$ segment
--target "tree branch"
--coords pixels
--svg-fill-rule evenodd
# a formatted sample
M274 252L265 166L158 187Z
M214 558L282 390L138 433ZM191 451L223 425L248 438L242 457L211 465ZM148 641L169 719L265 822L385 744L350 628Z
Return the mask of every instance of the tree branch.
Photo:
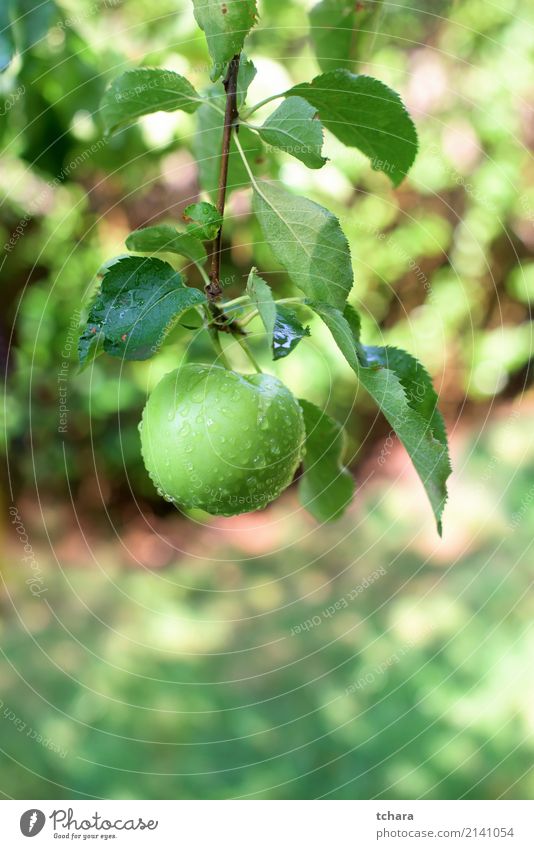
M212 245L211 268L209 275L209 282L205 288L209 303L209 310L212 316L211 329L215 339L219 332L231 334L246 352L257 371L261 371L257 363L248 349L245 340L247 334L236 319L231 318L219 307L215 304L215 300L223 294L220 279L222 244L222 232L222 224ZM223 83L226 93L226 102L222 143L221 160L217 201L217 209L223 220L224 216L227 188L230 148L233 130L238 131L237 89L240 60L240 54L236 54L229 64ZM223 361L228 368L227 362Z
M221 161L217 201L217 208L222 218L225 208L227 189L229 158L232 133L238 119L237 98L237 87L240 59L240 54L236 54L230 62L223 84L226 92L226 103L222 144ZM211 267L209 276L210 282L206 289L209 300L214 300L221 296L222 292L220 277L222 242L222 225L213 243Z

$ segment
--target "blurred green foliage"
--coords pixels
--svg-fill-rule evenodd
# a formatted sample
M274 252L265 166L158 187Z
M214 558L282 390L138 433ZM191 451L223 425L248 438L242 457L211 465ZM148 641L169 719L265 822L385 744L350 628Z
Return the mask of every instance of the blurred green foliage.
M22 33L24 49L0 80L0 234L3 299L0 344L8 375L4 430L13 497L37 523L42 504L47 535L34 531L49 592L40 599L30 597L17 548L6 566L1 629L6 661L0 671L1 699L23 721L69 753L65 757L17 731L12 720L1 719L0 791L21 798L86 795L121 797L370 797L531 796L532 721L523 680L532 646L527 642L531 512L532 428L522 420L490 430L478 441L489 408L518 402L531 379L534 218L532 71L534 9L513 0L490 6L474 0L425 4L424 13L405 2L384 6L362 68L401 92L418 126L422 149L410 176L397 191L358 154L327 137L325 169L313 173L285 154L269 152L257 167L335 211L351 243L356 283L353 296L364 317L367 343L398 344L415 354L431 371L451 426L460 412L473 429L447 519L454 542L435 560L416 540L426 506L408 494L420 517L406 516L402 485L389 480L366 496L366 507L325 531L292 514L292 496L265 515L268 539L257 557L246 533L235 542L175 517L155 495L140 458L137 424L147 391L183 357L206 360L213 356L205 337L177 328L155 361L127 365L103 357L87 372L76 375L76 338L79 319L105 260L124 253L124 237L137 227L177 218L200 195L193 151L210 151L186 114L151 116L109 140L103 140L98 104L106 86L120 72L140 64L172 67L201 88L208 85L208 53L187 0L138 0L134 3L59 0L45 4L48 18ZM287 360L272 364L263 337L254 343L260 360L294 389L347 423L351 438L347 459L360 468L386 433L323 329L314 321L311 334ZM319 70L307 38L309 3L263 0L261 23L248 49L259 69L249 102L313 77ZM250 218L248 194L237 191L230 200L223 273L229 297L241 293L252 262L280 293L293 293ZM333 604L381 566L388 574L319 626L292 636L291 629ZM197 555L164 554L137 514L138 506L173 534L174 545ZM140 545L140 565L168 567L159 574L139 568L122 550ZM345 690L369 672L374 682L347 695ZM45 551L49 541L59 541L58 562ZM503 504L492 504L494 492L505 492ZM375 671L394 656L385 675Z
M73 533L59 533L72 519L70 509L50 505L43 516L62 569L50 556L42 529L31 536L46 591L34 599L25 584L29 570L16 546L5 576L9 589L3 600L1 695L5 707L27 726L21 731L0 710L3 754L0 788L16 798L233 798L531 798L534 791L531 688L528 682L532 661L532 548L534 441L526 451L525 425L513 410L490 426L483 441L471 438L457 455L458 463L471 468L453 488L449 520L456 534L438 544L432 530L421 538L416 481L374 485L340 523L317 529L292 496L254 517L187 533L179 520L129 526L115 544L111 524L87 530L85 551ZM517 475L517 450L521 441L524 470ZM27 733L31 727L48 742L38 745ZM410 513L398 509L408 502L416 505Z

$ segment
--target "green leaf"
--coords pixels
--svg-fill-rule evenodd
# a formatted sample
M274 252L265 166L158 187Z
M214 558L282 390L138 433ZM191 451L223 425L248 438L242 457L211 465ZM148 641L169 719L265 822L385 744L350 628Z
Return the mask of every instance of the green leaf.
M219 175L224 117L205 102L199 109L197 115L197 130L193 142L193 153L198 163L201 188L215 200L217 194ZM228 192L250 186L250 179L239 154L232 133L232 139L229 159ZM260 137L243 126L239 130L239 140L249 160L253 162L261 158L263 151ZM221 109L224 109L225 93L222 84L218 83L205 94L205 98L210 100Z
M284 267L295 284L310 298L342 309L353 283L353 277L349 245L336 217L325 208L308 199L291 194L282 188L262 182L254 187L253 208L263 233L275 256Z
M159 69L137 69L128 71L115 80L105 94L102 103L102 116L106 132L111 133L122 127L130 124L142 116L160 111L171 112L178 110L192 113L198 109L203 100L186 78L172 71Z
M90 308L86 326L79 340L79 356L82 367L100 345L110 355L129 360L146 360L158 351L166 337L180 316L191 307L207 302L205 295L198 290L185 287L181 276L169 264L153 258L129 257L114 264L104 276L100 290Z
M132 251L147 253L165 252L174 253L185 257L198 264L204 263L207 258L206 251L201 241L190 233L180 233L173 226L163 224L138 230L130 234L126 241L126 247Z
M306 99L319 113L321 122L346 145L356 147L370 158L374 169L384 171L396 187L402 181L415 159L418 145L415 127L398 94L378 80L368 76L353 74L346 70L340 69L317 76L311 83L299 84L286 92L286 96L298 95Z
M310 168L314 169L321 168L327 160L321 154L323 142L323 128L317 117L316 109L301 97L288 97L258 130L259 134L263 141L294 156Z
M251 60L250 61L244 53L241 54L241 58L238 75L237 86L237 106L239 110L245 103L249 88L257 73L257 69Z
M185 209L183 217L187 224L187 230L198 239L205 241L211 241L216 237L223 223L223 219L219 212L212 204L203 202L190 205Z
M409 406L413 409L427 422L434 437L447 448L447 435L443 418L438 407L438 398L433 386L431 378L425 368L419 361L406 351L389 346L383 347L363 346L366 366L373 368L378 365L392 371L396 374L404 388Z
M102 264L97 273L97 277L102 278L106 275L110 268L118 262L129 257L131 255L124 253L113 257L112 257L107 260Z
M276 303L273 298L270 286L257 274L256 269L252 268L247 283L247 291L253 303L257 308L267 333L270 347L273 353L273 360L279 360L289 355L303 338L310 335L310 329L303 327L294 311Z
M305 400L298 399L303 412L306 431L306 448L303 462L304 472L299 483L299 497L302 504L319 522L331 521L339 518L350 504L354 493L354 481L352 475L342 464L344 445L344 430L338 423L313 404Z
M442 531L441 519L447 496L446 482L451 472L445 426L437 407L437 397L430 378L423 366L407 353L396 349L368 347L361 345L359 338L359 321L352 307L345 308L345 314L325 304L312 304L314 308L329 328L338 346L361 383L375 401L406 449L424 485L435 515L440 536Z
M245 39L251 28L255 25L257 17L257 7L256 0L193 0L195 19L206 36L209 51L213 64L211 78L214 82L222 75L231 59L242 50Z
M345 0L323 0L310 10L310 35L315 54L321 70L325 72L342 68L351 68L355 60L365 58L362 54L368 40L372 34L374 19L381 8L379 0L372 0L372 2L356 2L350 3Z
M0 6L0 72L6 71L15 55L16 49L13 28L11 23L8 4L4 2Z
M293 351L302 339L311 335L309 327L304 327L299 320L294 310L282 305L277 305L277 314L273 332L273 340L272 344L273 352L273 359L278 360L286 357Z

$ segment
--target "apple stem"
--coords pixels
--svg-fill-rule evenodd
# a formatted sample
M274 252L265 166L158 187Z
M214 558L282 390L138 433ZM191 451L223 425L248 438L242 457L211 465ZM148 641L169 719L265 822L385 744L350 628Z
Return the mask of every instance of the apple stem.
M257 373L262 374L262 370L254 356L251 351L248 345L242 336L236 336L234 337L242 349L253 366Z

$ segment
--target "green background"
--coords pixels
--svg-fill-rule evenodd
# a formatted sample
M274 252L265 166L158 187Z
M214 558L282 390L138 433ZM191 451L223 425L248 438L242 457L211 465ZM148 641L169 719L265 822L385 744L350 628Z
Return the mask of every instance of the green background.
M124 252L124 237L139 226L176 218L199 194L193 151L195 116L158 114L104 141L97 106L111 78L139 64L174 68L201 89L208 81L207 49L186 0L44 2L17 22L22 53L0 80L0 234L3 307L0 322L0 351L6 371L0 603L0 792L7 798L531 798L534 791L532 681L534 450L530 304L534 297L534 130L533 103L534 9L516 0L433 2L416 12L409 3L384 4L375 33L365 43L360 67L400 91L418 127L422 149L410 176L397 191L357 152L326 137L326 168L312 172L286 154L258 154L255 168L334 210L350 240L356 283L352 299L364 315L366 342L398 344L419 357L432 373L449 429L455 469L440 542L423 491L407 459L319 325L288 359L273 365L260 335L252 343L264 367L346 424L347 459L359 483L354 504L341 522L321 527L300 509L294 488L265 512L227 520L193 514L186 519L156 497L141 461L137 425L147 392L183 358L208 362L212 356L204 335L177 330L158 358L139 364L103 358L77 376L76 337L80 313L103 262ZM320 72L308 40L307 3L268 0L247 49L259 68L250 103ZM230 198L223 273L230 298L240 293L253 262L279 293L294 293L249 216L250 195L240 190ZM247 365L230 344L228 354L238 369Z

